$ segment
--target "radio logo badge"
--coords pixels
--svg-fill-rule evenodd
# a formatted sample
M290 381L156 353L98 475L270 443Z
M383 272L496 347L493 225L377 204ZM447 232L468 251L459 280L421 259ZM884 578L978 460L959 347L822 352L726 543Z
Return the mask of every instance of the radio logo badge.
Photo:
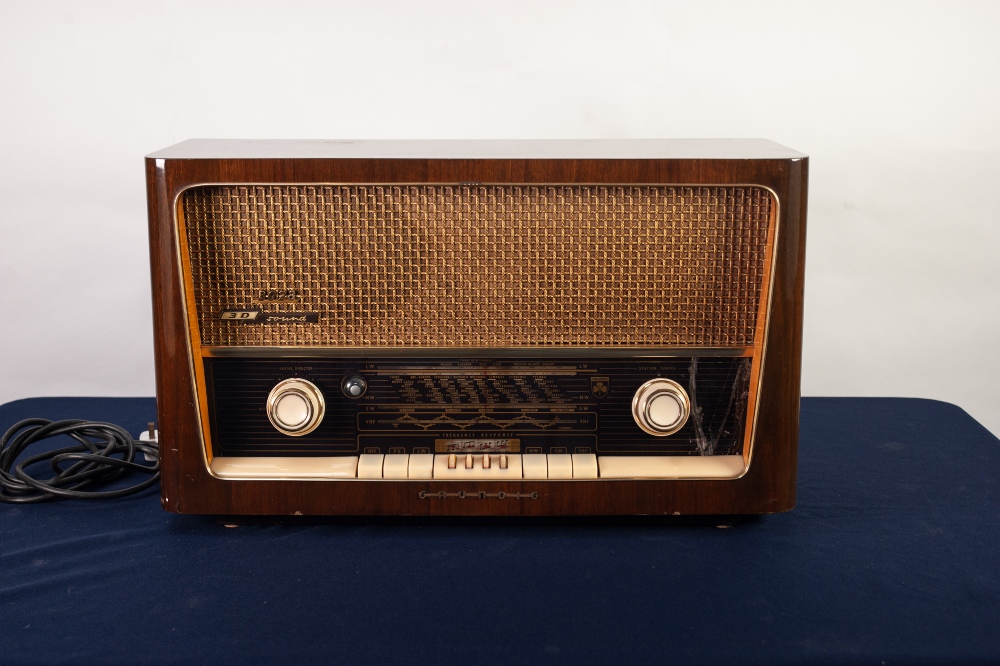
M591 377L591 391L594 396L599 398L607 395L609 391L609 377Z
M225 321L255 322L262 314L260 310L224 310L221 315L221 319Z
M264 312L258 309L244 310L231 309L222 311L221 320L229 322L240 322L250 324L275 323L319 323L319 312Z

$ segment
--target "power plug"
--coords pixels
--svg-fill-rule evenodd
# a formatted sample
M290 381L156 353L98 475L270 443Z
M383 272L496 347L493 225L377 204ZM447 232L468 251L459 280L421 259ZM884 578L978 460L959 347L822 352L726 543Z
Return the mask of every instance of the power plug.
M158 449L158 431L155 427L155 422L148 422L147 430L140 434L139 441L154 446ZM149 453L145 452L143 453L145 461L153 463L158 460L158 456L154 456Z

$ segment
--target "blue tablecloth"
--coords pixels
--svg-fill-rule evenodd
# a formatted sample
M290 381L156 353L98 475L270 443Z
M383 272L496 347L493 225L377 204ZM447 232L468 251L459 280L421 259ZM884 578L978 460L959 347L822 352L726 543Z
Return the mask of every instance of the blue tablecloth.
M669 521L601 520L476 521L350 520L227 527L208 517L171 515L161 511L156 489L121 500L56 502L29 506L0 505L0 663L210 663L355 662L452 664L586 663L963 663L1000 661L1000 441L956 406L924 399L803 399L797 508L790 513L754 518ZM153 399L29 399L0 406L0 429L26 417L106 419L138 434L155 414Z

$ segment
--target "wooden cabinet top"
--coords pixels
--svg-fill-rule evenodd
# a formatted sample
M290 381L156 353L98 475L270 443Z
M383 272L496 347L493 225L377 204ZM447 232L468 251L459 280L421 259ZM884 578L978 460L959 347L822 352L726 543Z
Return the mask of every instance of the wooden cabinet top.
M191 139L152 153L146 157L157 160L306 159L523 160L683 160L793 160L806 159L806 155L768 140L758 139L608 139L586 140L275 140Z

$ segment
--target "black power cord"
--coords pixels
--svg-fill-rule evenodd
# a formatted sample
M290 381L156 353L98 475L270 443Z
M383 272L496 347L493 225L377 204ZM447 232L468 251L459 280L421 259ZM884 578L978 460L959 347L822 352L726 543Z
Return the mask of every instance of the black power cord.
M0 503L34 503L63 498L94 499L117 498L141 491L157 483L160 477L158 444L154 441L137 441L124 429L114 424L81 420L52 421L36 418L19 421L0 438ZM77 440L79 445L47 451L27 457L15 464L18 457L31 445L62 434ZM152 475L148 479L132 486L111 490L98 490L131 472ZM32 465L47 461L54 474L44 479L28 473L26 469ZM138 452L154 460L153 464L144 464L134 461Z

